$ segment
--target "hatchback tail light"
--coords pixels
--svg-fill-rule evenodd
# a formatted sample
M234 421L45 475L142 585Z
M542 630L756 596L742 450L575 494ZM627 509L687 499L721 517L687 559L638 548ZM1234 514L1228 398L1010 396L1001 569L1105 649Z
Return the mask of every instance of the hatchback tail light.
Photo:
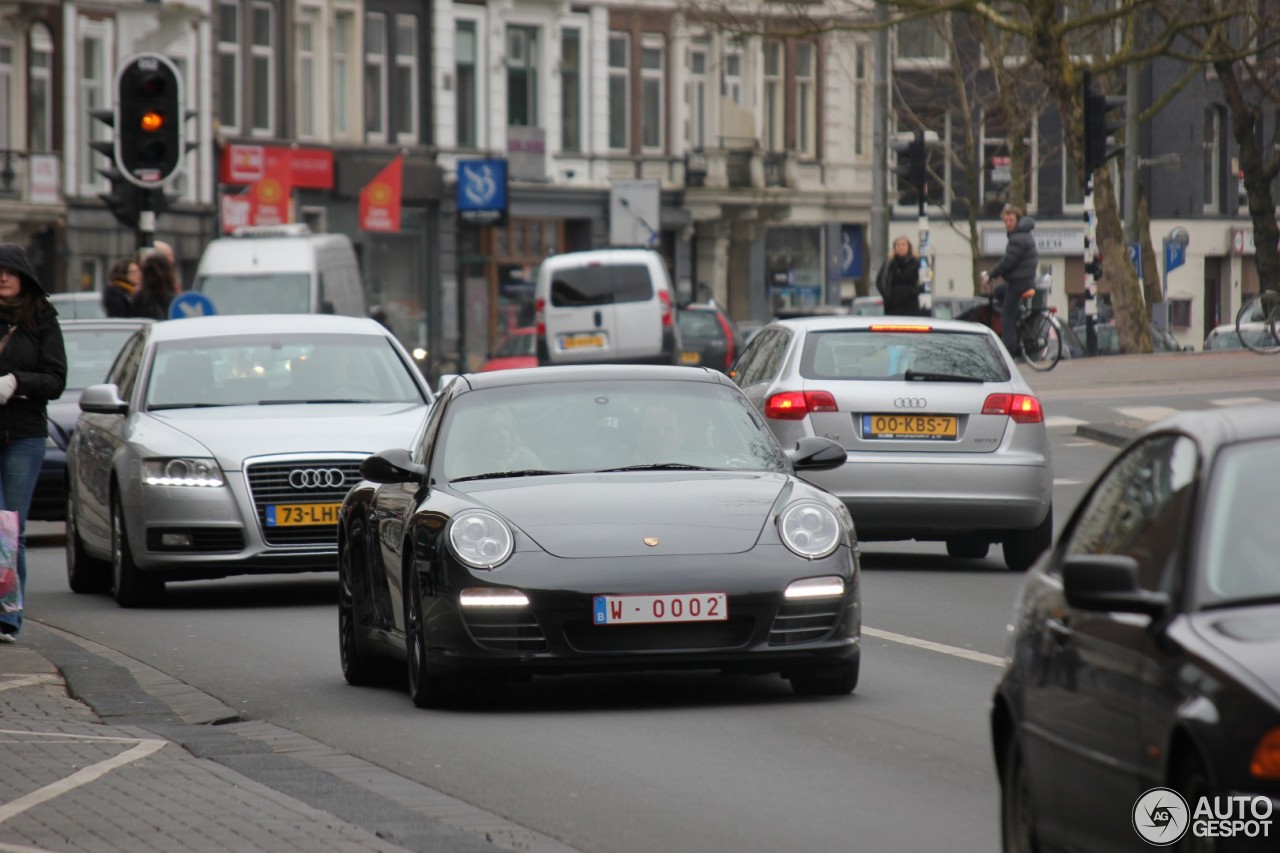
M1038 423L1044 420L1042 407L1038 399L1034 396L1019 394L1004 394L998 393L987 396L983 406L982 414L1003 415L1010 417L1016 423Z
M669 291L659 290L658 296L662 309L662 316L661 323L663 327L669 327L673 325L674 319L671 295Z
M765 416L770 419L785 420L800 420L814 412L837 412L838 408L832 394L825 391L807 391L803 392L782 392L775 394L768 399L765 406Z
M542 337L546 334L545 312L546 302L542 297L535 300L535 324L537 336Z
M735 344L733 332L725 316L717 312L715 315L725 337L726 343L725 368L727 372L732 366L735 358Z

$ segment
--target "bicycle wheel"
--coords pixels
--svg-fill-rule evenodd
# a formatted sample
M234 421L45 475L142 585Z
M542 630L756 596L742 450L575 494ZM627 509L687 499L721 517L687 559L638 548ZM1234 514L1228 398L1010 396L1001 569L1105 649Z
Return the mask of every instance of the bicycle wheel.
M1040 371L1050 370L1060 361L1062 353L1062 335L1058 329L1056 321L1048 311L1039 308L1018 320L1018 337L1026 363L1034 369Z
M1243 305L1236 317L1236 333L1243 346L1252 351L1265 354L1272 354L1280 352L1280 293L1270 290L1262 292Z

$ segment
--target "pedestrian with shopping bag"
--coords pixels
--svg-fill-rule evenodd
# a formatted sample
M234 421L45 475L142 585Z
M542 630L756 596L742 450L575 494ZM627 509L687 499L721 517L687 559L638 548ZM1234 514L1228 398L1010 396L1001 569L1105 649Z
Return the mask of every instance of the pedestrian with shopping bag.
M65 388L67 366L64 343L55 308L50 303L22 246L0 243L0 642L13 642L22 627L26 580L25 522L43 460L48 436L47 402L60 396Z

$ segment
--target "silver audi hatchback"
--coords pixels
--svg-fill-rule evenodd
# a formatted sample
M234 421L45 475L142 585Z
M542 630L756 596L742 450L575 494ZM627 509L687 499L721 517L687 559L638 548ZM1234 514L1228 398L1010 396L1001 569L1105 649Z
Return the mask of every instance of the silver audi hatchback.
M944 541L951 557L985 558L992 542L1000 542L1009 569L1025 571L1050 543L1052 534L1052 465L1042 406L995 334L987 327L967 322L926 318L841 316L776 321L760 332L745 350L731 373L785 449L804 436L822 436L838 441L848 451L847 463L833 470L805 474L805 478L837 495L850 509L862 541L910 540Z

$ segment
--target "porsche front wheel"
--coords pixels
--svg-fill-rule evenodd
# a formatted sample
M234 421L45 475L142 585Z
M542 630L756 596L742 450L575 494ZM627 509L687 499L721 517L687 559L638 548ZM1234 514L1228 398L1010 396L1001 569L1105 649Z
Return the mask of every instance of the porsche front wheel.
M406 568L405 591L405 634L409 689L410 696L415 706L421 708L439 707L444 701L444 686L441 679L430 672L426 660L426 633L423 613L421 583L416 569L411 565Z

